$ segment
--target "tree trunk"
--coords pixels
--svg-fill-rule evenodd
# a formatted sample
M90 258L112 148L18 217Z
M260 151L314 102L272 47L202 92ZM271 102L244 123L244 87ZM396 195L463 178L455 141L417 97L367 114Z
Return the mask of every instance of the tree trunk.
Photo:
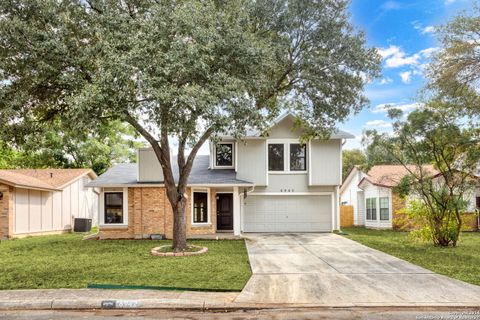
M173 210L173 242L172 246L173 246L175 252L181 252L187 250L186 231L186 216L185 212L186 206L186 199L183 195L176 204L177 205L172 206Z

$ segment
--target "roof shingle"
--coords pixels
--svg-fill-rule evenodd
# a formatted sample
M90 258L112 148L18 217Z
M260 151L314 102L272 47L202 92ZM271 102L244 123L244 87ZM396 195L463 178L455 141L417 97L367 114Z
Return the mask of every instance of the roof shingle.
M413 165L407 166L409 170L406 169L403 165L375 165L368 171L367 176L362 179L359 184L366 180L373 184L380 186L391 188L396 186L401 182L402 178L408 175L410 171L414 172L417 171L417 167ZM432 165L424 165L423 169L427 175L435 175L439 173Z
M253 183L237 179L236 178L236 174L234 169L209 170L209 155L200 155L195 158L188 181L188 185L219 185L223 184L230 185L249 185ZM110 186L156 184L163 184L165 181L147 182L141 182L137 181L137 163L126 163L124 164L118 164L114 166L95 180L89 183L87 187L101 187ZM175 181L178 181L179 173L176 158L172 159L173 166L172 167Z
M93 177L96 176L91 169L7 169L3 170L0 170L0 181L14 186L21 187L54 190L60 190L74 180L87 174Z

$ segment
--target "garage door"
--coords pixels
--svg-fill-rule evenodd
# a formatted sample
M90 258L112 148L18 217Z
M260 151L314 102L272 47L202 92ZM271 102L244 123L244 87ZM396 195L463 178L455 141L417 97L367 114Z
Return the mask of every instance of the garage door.
M331 231L332 207L331 196L327 195L307 195L272 196L250 195L244 200L243 215L243 232L327 232Z

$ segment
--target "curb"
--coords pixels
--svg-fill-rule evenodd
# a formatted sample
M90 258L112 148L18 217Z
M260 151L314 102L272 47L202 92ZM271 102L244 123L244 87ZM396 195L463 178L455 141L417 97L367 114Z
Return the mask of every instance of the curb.
M469 303L445 303L441 304L423 303L414 303L376 304L368 303L328 305L326 304L249 304L230 302L232 303L213 303L205 301L190 301L182 299L169 299L111 300L92 299L88 300L67 300L46 299L32 301L18 300L0 301L0 311L24 310L115 310L157 309L172 310L213 310L233 311L242 310L290 309L311 309L315 308L342 309L350 309L357 308L370 309L387 308L410 309L417 309L434 308L435 310L468 309L475 309L480 310L480 305Z

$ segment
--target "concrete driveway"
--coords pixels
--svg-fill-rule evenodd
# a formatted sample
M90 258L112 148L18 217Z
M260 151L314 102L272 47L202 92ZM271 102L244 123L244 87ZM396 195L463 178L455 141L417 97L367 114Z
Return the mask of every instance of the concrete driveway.
M480 306L480 286L472 285L440 275L379 251L367 247L338 235L330 234L247 234L246 241L253 275L235 301L241 303L313 304L317 305L342 306L429 305L451 305Z

